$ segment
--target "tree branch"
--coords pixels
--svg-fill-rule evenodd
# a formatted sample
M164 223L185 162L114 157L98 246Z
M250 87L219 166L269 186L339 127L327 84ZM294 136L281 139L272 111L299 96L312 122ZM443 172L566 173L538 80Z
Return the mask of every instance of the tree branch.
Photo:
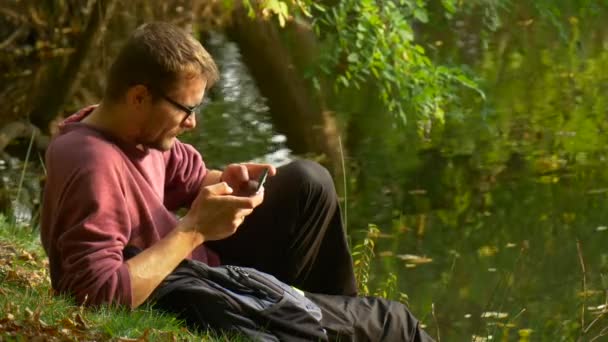
M30 137L34 134L34 139L37 149L46 149L49 143L50 138L47 136L41 133L39 129L35 126L27 122L21 121L14 121L3 126L0 130L0 153L14 140L18 138Z

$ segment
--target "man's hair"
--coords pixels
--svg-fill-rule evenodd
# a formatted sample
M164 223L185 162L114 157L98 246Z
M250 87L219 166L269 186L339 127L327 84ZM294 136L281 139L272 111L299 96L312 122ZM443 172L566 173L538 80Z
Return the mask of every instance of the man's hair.
M172 24L161 22L153 22L141 26L137 28L122 48L109 70L105 92L105 98L113 103L119 101L130 87L140 84L146 86L154 96L159 96L158 92L169 92L182 77L203 76L206 80L207 89L213 85L219 78L217 66L210 55L203 47L200 42L187 32Z

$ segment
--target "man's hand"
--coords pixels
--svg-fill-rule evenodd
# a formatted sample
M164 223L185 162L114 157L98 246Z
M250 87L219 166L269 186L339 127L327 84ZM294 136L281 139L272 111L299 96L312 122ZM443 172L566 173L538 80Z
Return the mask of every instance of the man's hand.
M237 229L242 223L245 217L251 213L255 207L262 203L264 196L263 192L247 197L233 196L233 189L226 182L222 182L209 186L203 187L194 201L190 209L182 221L186 229L194 230L200 233L203 241L210 241L223 239L235 233Z
M252 194L249 184L250 181L257 181L265 168L269 170L268 176L274 176L276 173L276 168L269 164L245 163L241 164L231 164L226 167L222 173L221 180L227 183L234 191L234 195L241 196L251 196Z
M233 191L224 181L213 185L202 187L188 212L173 231L153 245L127 261L131 279L132 307L136 307L142 304L163 279L186 257L197 247L205 241L222 239L234 234L243 221L245 216L249 215L263 200L264 192L248 197L240 197L231 195Z

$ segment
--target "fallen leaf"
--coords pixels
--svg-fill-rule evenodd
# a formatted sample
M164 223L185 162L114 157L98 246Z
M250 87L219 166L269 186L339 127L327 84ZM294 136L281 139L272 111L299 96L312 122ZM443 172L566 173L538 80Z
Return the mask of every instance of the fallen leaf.
M495 246L483 246L479 248L477 252L480 257L487 257L495 255L498 252L498 248Z
M601 304L603 305L593 306L589 306L588 309L590 311L606 311L608 308L608 306L605 304Z
M411 264L415 264L416 265L429 263L433 261L433 259L428 257L415 255L411 254L398 254L400 255L396 255L396 257L407 262Z
M78 327L83 330L89 329L87 322L84 319L80 314L81 313L76 313L74 316L74 318L76 322Z
M30 253L26 251L22 251L18 259L21 260L31 261L35 259L34 258L31 253Z
M500 312L485 312L481 314L481 318L488 318L503 319L507 317L508 317L508 313Z

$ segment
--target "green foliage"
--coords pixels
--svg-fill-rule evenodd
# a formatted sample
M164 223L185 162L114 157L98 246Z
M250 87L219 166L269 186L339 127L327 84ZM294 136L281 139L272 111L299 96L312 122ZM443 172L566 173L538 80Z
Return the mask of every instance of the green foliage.
M554 27L558 32L561 39L565 42L572 39L572 33L568 27L567 20L573 17L582 17L590 19L596 18L604 11L608 8L608 2L604 1L590 0L573 0L565 1L537 0L532 2L532 4L543 22Z
M375 240L380 231L377 226L370 224L361 243L354 246L352 253L356 278L360 293L363 295L370 295L369 285L371 266L371 262L374 256L374 252Z
M374 296L390 299L396 300L404 304L409 305L409 296L403 292L399 291L397 281L398 279L396 274L392 272L389 272L386 278L377 288L374 292Z
M242 3L250 18L255 18L259 16L265 19L276 18L280 27L285 27L288 20L292 20L295 14L300 12L309 17L311 7L318 7L315 3L309 0L293 0L289 1L277 0L243 0ZM229 12L235 9L236 4L234 0L224 0L222 4L224 11Z
M372 262L375 256L375 251L376 241L381 230L374 224L369 224L362 241L354 246L352 253L356 278L360 294L364 296L368 295L372 295L399 301L408 305L409 296L398 289L397 282L398 279L395 273L389 272L384 280L379 283L375 288L371 288L370 276L372 273Z
M326 47L320 59L319 72L332 80L334 85L333 89L338 97L346 94L342 90L353 89L365 91L371 81L374 91L388 112L405 123L409 115L417 119L444 121L444 106L450 102L456 85L472 88L481 93L478 87L459 69L434 65L427 55L425 48L415 41L413 23L427 23L429 19L425 1L419 0L379 1L371 0L346 0L326 9L313 18L316 31L323 40ZM445 5L448 12L455 10L454 2L446 0Z

